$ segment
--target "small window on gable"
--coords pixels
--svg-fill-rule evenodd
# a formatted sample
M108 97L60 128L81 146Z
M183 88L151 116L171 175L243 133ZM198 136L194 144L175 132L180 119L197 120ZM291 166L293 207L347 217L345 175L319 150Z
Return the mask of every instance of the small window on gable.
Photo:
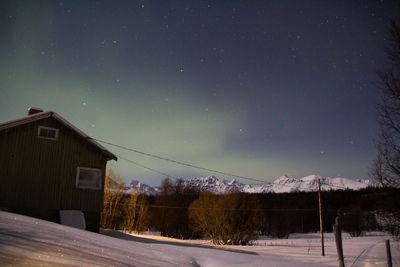
M38 129L38 137L40 138L53 140L57 140L58 138L58 133L59 129L46 127L42 126L39 126Z
M77 169L76 186L77 188L86 189L92 189L97 190L101 189L102 184L101 181L102 173L101 169L88 168L82 167L78 167Z

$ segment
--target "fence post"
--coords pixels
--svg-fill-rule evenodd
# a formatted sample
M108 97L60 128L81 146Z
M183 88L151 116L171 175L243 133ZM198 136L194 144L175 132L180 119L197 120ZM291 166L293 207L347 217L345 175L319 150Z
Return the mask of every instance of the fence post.
M342 244L341 231L339 223L339 217L336 217L336 222L334 226L333 224L333 229L335 237L336 246L337 250L339 263L339 267L345 267L344 263L343 248Z
M322 256L325 256L324 239L323 224L322 215L322 211L321 194L321 188L320 179L318 179L318 191L319 207L320 223L321 241L321 250Z
M391 255L390 242L389 240L386 240L386 249L387 259L387 263L388 267L392 267L392 259Z

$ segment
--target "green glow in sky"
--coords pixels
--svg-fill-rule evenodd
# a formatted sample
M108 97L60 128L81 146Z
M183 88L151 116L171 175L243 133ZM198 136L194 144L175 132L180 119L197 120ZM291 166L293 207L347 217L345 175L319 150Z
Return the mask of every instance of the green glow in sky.
M132 1L113 3L105 1L1 1L0 6L0 123L25 116L29 106L53 110L92 137L187 163L266 181L271 181L282 175L300 177L312 174L335 177L368 178L368 168L375 155L373 140L376 136L375 107L379 100L379 92L376 88L375 70L385 66L383 49L388 18L398 16L400 8L397 1L372 2L368 5L354 2L339 6L331 2L317 2L307 8L299 2L280 2L225 1L218 4L213 2L155 1L142 4ZM189 178L214 174L146 157L105 145L114 153L176 177ZM136 179L151 185L158 185L164 176L147 170L120 159L108 165L125 180Z

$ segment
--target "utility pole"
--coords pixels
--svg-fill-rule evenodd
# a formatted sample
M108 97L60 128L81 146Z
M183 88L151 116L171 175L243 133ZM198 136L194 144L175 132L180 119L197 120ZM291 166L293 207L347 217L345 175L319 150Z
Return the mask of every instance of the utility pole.
M318 179L318 190L319 208L320 225L321 239L321 244L322 252L322 256L325 256L324 245L324 237L323 230L322 213L321 195L321 188L320 179Z

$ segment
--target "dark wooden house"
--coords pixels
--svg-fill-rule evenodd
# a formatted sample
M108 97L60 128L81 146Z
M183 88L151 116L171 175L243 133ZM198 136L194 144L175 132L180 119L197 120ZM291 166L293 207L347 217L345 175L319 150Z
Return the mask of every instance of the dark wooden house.
M103 206L103 198L105 174L107 161L113 159L117 161L117 157L77 128L53 111L44 112L40 109L30 108L26 117L0 124L0 209L56 222L60 222L60 211L69 210L79 210L83 212L86 224L86 229L92 231L98 231L101 211Z

